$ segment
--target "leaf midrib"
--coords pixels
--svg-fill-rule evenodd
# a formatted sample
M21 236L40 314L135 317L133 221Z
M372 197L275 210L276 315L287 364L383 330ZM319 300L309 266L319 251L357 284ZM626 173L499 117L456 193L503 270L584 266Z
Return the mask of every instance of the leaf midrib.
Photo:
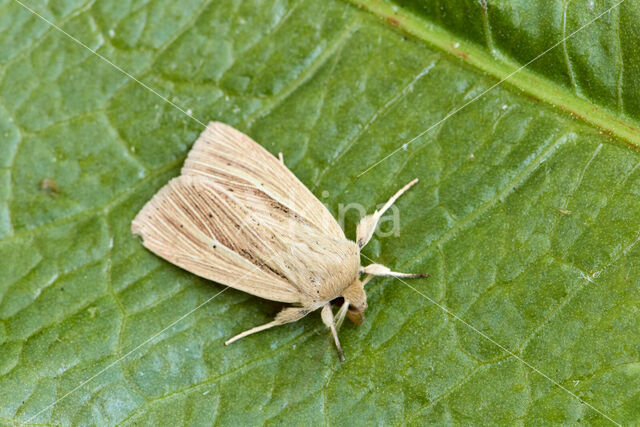
M460 61L496 79L498 84L491 87L488 92L500 85L508 85L516 89L526 97L549 104L557 110L561 110L620 141L634 148L640 148L640 124L626 116L617 115L587 99L581 98L563 87L529 70L521 64L506 57L495 58L496 52L492 52L473 43L465 40L402 7L390 4L385 0L346 0L357 6L383 19L394 26L435 48L448 54ZM563 43L561 42L553 48L560 49ZM457 106L461 109L468 104Z

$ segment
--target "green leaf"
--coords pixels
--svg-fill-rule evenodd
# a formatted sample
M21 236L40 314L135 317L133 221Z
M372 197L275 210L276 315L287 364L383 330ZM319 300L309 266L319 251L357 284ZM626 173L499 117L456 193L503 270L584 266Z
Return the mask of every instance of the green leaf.
M640 422L640 292L638 250L640 224L639 81L640 5L628 0L617 7L615 1L381 0L168 1L29 1L36 16L15 0L0 4L0 418L3 423L82 424L479 424L636 424ZM431 278L407 281L374 279L368 287L367 321L361 326L344 325L340 333L347 362L339 362L330 337L315 313L296 323L257 334L225 348L224 339L272 318L282 306L227 289L188 273L152 255L130 232L130 221L145 202L178 171L202 127L197 121L224 120L249 134L273 153L283 152L286 163L338 217L349 203L360 203L370 212L414 176L421 182L397 202L401 229L397 235L373 238L363 255L400 271L431 272ZM358 212L348 210L344 225L352 239ZM523 70L518 69L555 45Z

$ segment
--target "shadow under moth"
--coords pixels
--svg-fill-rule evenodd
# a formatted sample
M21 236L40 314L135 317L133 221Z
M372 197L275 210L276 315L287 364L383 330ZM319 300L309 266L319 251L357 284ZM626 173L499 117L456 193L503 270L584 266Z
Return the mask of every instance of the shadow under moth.
M362 323L367 305L364 287L372 276L425 277L429 274L410 274L394 272L380 264L360 265L360 251L371 238L382 215L398 197L416 183L417 178L402 188L380 209L362 219L357 226L356 242L348 240L337 222L325 207L295 176L283 163L243 133L223 123L211 122L200 136L189 153L179 177L172 179L147 203L132 222L132 232L142 237L144 246L159 256L180 267L199 276L265 299L292 304L278 313L275 320L242 332L224 343L229 344L250 334L295 321L320 308L322 321L330 330L342 361L344 358L337 332L346 316L357 324ZM334 316L331 301L341 296L345 301Z

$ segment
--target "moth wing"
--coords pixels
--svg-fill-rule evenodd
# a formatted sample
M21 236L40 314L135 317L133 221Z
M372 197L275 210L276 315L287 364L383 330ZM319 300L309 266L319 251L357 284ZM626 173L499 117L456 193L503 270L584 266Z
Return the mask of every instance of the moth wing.
M271 261L271 267L277 270L298 288L300 292L313 302L330 300L338 296L343 285L351 283L357 276L360 265L359 248L355 243L345 238L335 238L319 230L299 215L257 188L238 185L228 185L221 191L226 191L228 196L244 204L254 220L261 226L263 232L268 229L267 234L279 249L282 256ZM260 249L254 246L251 250L260 254Z
M301 303L307 300L304 294L280 272L288 262L283 257L288 251L269 227L262 223L248 210L215 182L199 176L181 176L171 180L141 210L132 223L132 232L142 237L144 246L159 256L195 274L265 299L290 303Z
M230 185L242 185L260 189L279 202L302 217L319 230L337 239L344 239L345 235L337 222L326 208L298 179L286 166L248 136L228 125L218 122L210 122L193 146L182 169L182 175L200 175L211 179L223 186Z

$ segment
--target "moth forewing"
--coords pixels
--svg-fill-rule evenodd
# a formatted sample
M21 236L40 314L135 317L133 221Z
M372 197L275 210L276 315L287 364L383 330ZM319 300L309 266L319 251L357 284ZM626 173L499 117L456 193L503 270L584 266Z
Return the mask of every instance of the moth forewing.
M230 126L219 122L211 122L200 136L189 153L181 172L184 175L202 175L236 191L238 186L248 190L261 190L280 205L293 212L327 235L345 239L344 234L338 223L324 206L295 176L280 160L276 158L246 135ZM236 196L240 198L246 197L251 193L246 191Z
M300 303L301 299L297 290L291 284L275 271L268 270L269 265L255 263L257 255L248 250L255 246L267 249L269 245L258 240L254 227L249 227L242 218L242 206L235 204L224 204L222 200L225 196L225 192L217 191L214 184L201 177L182 176L174 179L148 202L133 221L132 231L143 238L143 244L154 253L183 268L205 278L222 283L263 298L284 302ZM235 278L244 278L236 283Z
M360 282L358 274L411 277L376 264L362 268L360 264L360 250L371 237L382 214L415 180L394 195L381 210L364 218L358 228L357 244L347 239L337 222L322 204L286 167L283 160L278 160L247 136L225 124L212 122L197 140L187 158L180 177L173 179L144 206L132 223L132 232L142 237L144 246L161 257L197 275L263 298L297 305L282 310L272 322L250 329L228 340L227 344L259 331L298 320L310 312L322 307L322 320L330 330L342 359L342 352L337 332L345 316L357 322L363 319L366 306L365 282ZM346 301L334 319L330 304L336 297L343 297Z

